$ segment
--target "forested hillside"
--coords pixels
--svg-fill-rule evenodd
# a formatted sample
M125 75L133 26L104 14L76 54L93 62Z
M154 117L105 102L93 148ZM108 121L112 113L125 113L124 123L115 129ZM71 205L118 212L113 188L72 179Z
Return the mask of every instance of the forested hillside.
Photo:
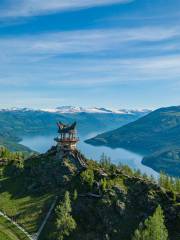
M110 146L115 147L124 147L137 150L138 151L142 151L153 152L163 148L167 148L176 146L180 146L180 106L176 107L162 108L152 112L134 122L128 124L115 130L99 135L92 139L88 140L89 143L96 144L101 144Z
M96 145L105 145L116 148L117 147L121 147L125 148L148 155L151 154L151 156L144 159L143 163L149 166L158 171L164 171L172 175L180 176L180 161L178 155L180 144L180 106L174 107L162 108L152 112L134 122L128 124L115 130L104 133L99 135L92 139L87 140L88 143ZM167 151L170 154L166 154Z
M33 156L25 160L21 154L12 154L4 149L1 155L5 162L1 162L0 197L0 210L5 212L23 226L30 234L34 234L39 228L53 201L57 198L56 206L53 211L40 237L41 240L74 239L91 240L98 239L103 240L107 239L114 240L124 239L129 240L134 240L133 235L148 233L150 227L153 231L157 231L159 224L163 224L165 237L168 233L170 240L179 240L180 233L179 229L180 217L180 183L178 179L174 180L162 175L159 182L154 179L149 179L146 175L142 176L138 171L133 171L126 166L114 166L104 155L99 163L85 158L87 168L79 172L75 165L68 159L57 159L56 154L56 148L53 148L45 154ZM153 225L156 220L158 224ZM157 225L157 229L152 228Z

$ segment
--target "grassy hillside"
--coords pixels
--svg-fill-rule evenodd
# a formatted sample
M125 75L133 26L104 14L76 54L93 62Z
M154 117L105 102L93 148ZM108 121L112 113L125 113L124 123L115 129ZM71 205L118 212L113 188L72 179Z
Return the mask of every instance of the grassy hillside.
M28 239L24 233L23 233L15 226L10 222L4 218L2 217L0 217L0 239L3 240L28 240Z
M180 221L180 204L179 187L172 190L160 187L156 182L140 175L127 167L118 167L105 160L99 163L85 159L87 165L87 169L79 172L75 165L67 158L57 159L56 154L56 148L52 148L48 153L34 156L23 162L23 167L20 172L17 164L17 169L11 166L11 162L5 166L1 166L6 170L2 172L0 194L0 209L16 219L23 227L31 233L35 233L42 222L55 196L58 196L58 202L63 199L65 191L69 191L72 205L72 215L76 222L77 226L70 236L63 239L75 240L80 239L84 240L105 239L117 240L122 239L130 240L135 229L138 227L139 223L144 221L147 217L151 215L160 203L165 213L165 222L169 232L170 240L179 240L180 233L178 225ZM47 223L45 228L41 235L41 240L57 240L56 235L56 216L54 211ZM10 167L11 171L7 171Z
M50 190L48 193L42 193L40 196L34 193L30 194L27 194L27 185L25 180L24 169L24 162L26 161L26 157L24 153L18 152L11 152L5 148L0 148L0 211L7 214L11 218L12 218L22 226L30 233L36 232L46 212L50 205L54 195ZM1 225L5 226L0 221L0 231L1 229ZM20 239L27 239L25 238L17 238Z
M23 179L19 177L17 178L13 178L3 179L0 181L2 188L1 186L0 197L0 210L4 212L10 217L14 218L21 225L30 233L32 233L36 232L45 214L53 199L53 194L49 193L43 194L39 196L35 195L28 195L25 193L25 189L23 185Z
M124 147L137 150L138 151L142 151L153 152L160 149L164 148L168 148L174 146L180 146L180 134L179 136L180 128L180 106L176 107L162 108L150 113L146 116L141 118L134 122L126 125L113 131L108 132L99 135L94 138L87 141L92 144L102 145L106 145L114 147Z

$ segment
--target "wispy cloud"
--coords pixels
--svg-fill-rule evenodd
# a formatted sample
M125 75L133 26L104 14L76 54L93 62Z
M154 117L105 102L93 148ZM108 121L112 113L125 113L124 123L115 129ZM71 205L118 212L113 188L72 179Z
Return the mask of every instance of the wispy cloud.
M32 91L34 85L36 89L43 88L54 89L65 86L70 87L74 86L83 87L90 86L97 87L95 86L117 85L151 81L170 82L178 82L180 74L180 55L175 55L171 56L158 57L144 58L118 59L93 59L89 60L75 59L69 59L47 63L34 64L21 66L13 66L3 70L8 71L5 76L0 78L1 87L6 87L22 89L28 89L30 86Z
M0 81L1 87L27 88L35 86L37 89L46 87L54 89L63 86L76 86L80 87L93 85L94 86L120 84L132 82L147 81L179 81L180 71L180 57L178 41L180 35L180 31L178 27L173 27L169 29L158 27L145 27L143 28L134 28L103 30L90 30L39 34L35 36L23 36L14 38L10 37L5 37L0 39L0 59L1 63L0 74ZM147 57L148 50L151 54Z
M174 0L173 4L168 0L165 5L162 0L145 0L141 1L133 0L4 0L0 1L0 78L1 103L5 104L5 100L11 104L17 98L16 104L27 103L48 102L54 98L52 105L60 98L67 99L68 105L71 98L73 105L76 100L81 103L83 95L86 102L101 102L103 97L106 103L116 102L129 102L131 97L133 106L137 98L140 104L144 103L145 99L151 102L152 95L156 106L156 97L164 99L167 103L175 101L174 91L175 87L179 88L180 64L180 28L177 24L179 20L178 10L180 5L179 0ZM77 11L86 8L100 7L84 12ZM39 18L38 16L51 14L62 12L53 16L44 16ZM169 99L161 92L169 92ZM179 94L177 93L175 98L179 100ZM114 7L110 8L112 4L118 4ZM109 6L101 11L103 6ZM100 94L94 94L95 89ZM87 99L88 92L91 98ZM36 101L30 100L31 96ZM76 11L75 14L69 11Z
M180 31L179 27L174 27L167 29L163 27L143 27L141 28L112 29L108 30L107 29L91 30L84 30L78 31L62 32L39 34L32 36L8 37L0 38L0 58L1 62L24 62L24 60L29 61L42 61L57 56L77 54L76 55L82 54L86 56L91 56L100 54L105 56L109 51L111 55L122 56L125 54L133 55L136 51L140 54L147 53L148 51L152 54L158 55L159 51L166 53L176 51L180 49L178 42L180 37Z
M107 5L116 4L121 4L128 3L133 1L135 0L49 0L5 0L6 4L4 4L4 8L2 5L0 12L0 17L22 17L33 16L55 12L69 10L79 9L84 8L88 8Z

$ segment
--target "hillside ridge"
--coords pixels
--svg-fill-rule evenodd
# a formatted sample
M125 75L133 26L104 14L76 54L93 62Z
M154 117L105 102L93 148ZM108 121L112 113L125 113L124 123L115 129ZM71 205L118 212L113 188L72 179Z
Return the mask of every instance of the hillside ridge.
M172 106L174 107L162 108L158 109L139 119L133 122L114 130L100 134L95 137L91 139L86 140L86 142L95 145L104 145L109 146L113 148L121 147L132 150L136 152L142 153L146 155L153 154L157 155L158 152L167 151L174 151L174 149L178 149L180 146L180 106ZM173 168L173 164L175 161L175 159L169 159L169 163L168 167L163 167L163 160L161 157L161 163L156 168L154 163L151 164L148 160L148 165L159 171L161 170L166 172L172 175L172 171L168 171L168 168ZM174 174L180 176L180 171L179 173L180 165L180 160L176 159L178 166L174 170ZM142 161L146 164L147 162L146 160Z
M180 220L180 196L172 191L161 187L154 181L133 171L126 166L122 166L118 167L108 162L106 158L101 159L100 163L84 158L87 167L83 169L79 169L76 164L67 155L62 158L57 157L57 148L54 147L44 154L36 155L29 158L23 162L24 167L18 168L19 170L11 166L16 164L11 162L6 166L6 174L10 173L8 182L13 186L7 189L7 179L1 179L0 203L0 208L8 214L15 217L17 222L21 222L22 226L29 231L32 235L35 228L37 230L43 219L42 215L47 213L39 211L36 207L32 208L30 202L23 202L23 212L20 210L22 205L18 207L17 202L21 202L25 198L30 197L32 203L40 199L42 201L40 209L49 209L55 196L58 196L58 201L62 200L66 190L70 193L72 204L72 215L75 220L78 227L66 239L70 239L75 240L80 239L84 240L87 239L92 240L96 239L105 240L107 235L110 240L122 239L131 240L132 235L139 224L152 214L156 207L160 204L164 210L166 222L170 237L170 240L178 240L179 233L178 223ZM54 211L48 221L40 237L43 240L56 240L55 234L56 232L56 216ZM31 228L28 222L32 216L34 220L31 223ZM35 210L40 213L35 215L30 212ZM16 184L17 180L23 184ZM49 200L47 201L47 195Z

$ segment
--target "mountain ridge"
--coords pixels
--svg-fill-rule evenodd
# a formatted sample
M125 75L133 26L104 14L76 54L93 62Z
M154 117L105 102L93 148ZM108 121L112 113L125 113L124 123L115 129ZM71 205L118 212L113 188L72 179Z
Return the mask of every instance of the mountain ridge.
M56 197L59 202L63 201L64 193L68 191L71 200L72 216L75 220L77 224L77 228L68 236L63 238L74 240L80 239L84 240L88 240L100 239L105 240L109 239L116 240L122 239L131 240L134 232L138 227L140 223L143 223L148 217L152 215L158 205L161 205L165 215L165 221L169 234L170 240L179 240L179 229L178 225L180 218L179 211L180 213L180 198L178 189L165 188L154 180L140 174L132 170L126 166L116 166L104 158L98 163L83 157L87 167L86 169L80 171L70 158L64 157L57 157L57 147L54 147L44 154L33 155L27 159L19 158L20 155L14 154L15 159L4 159L4 165L0 166L3 170L3 174L0 178L1 182L0 201L1 208L4 212L23 226L32 235L37 232L47 212ZM43 240L57 240L56 213L54 210L39 238ZM7 150L4 152L12 157L12 155Z
M68 123L75 121L79 122L78 123L78 130L81 135L85 135L94 132L101 132L113 129L133 121L142 116L146 114L145 112L140 112L136 114L125 114L105 113L101 111L101 113L89 113L85 112L69 113L51 112L33 109L23 108L13 108L9 109L4 109L0 111L0 145L4 145L12 150L23 150L22 146L17 143L25 136L34 134L39 135L51 134L56 132L56 122L61 121Z
M180 147L180 134L179 136L180 128L180 106L173 106L171 107L158 109L139 119L126 125L114 130L100 134L95 137L91 139L86 140L86 142L95 145L104 145L109 146L114 148L121 147L132 150L136 152L143 153L146 155L152 155L151 157L151 161L158 161L158 171L165 171L166 173L173 174L168 168L164 166L162 156L166 155L162 153L163 152L170 151L172 150L173 152ZM175 161L179 167L176 166L176 170L174 169L175 175L180 175L179 168L180 170L180 161L177 162L175 158L168 158L168 166L172 168ZM154 170L157 170L154 163L151 164L149 158L143 161L144 164L148 162L148 166L152 166ZM162 151L161 154L157 159L157 152ZM170 155L175 156L173 153ZM152 158L153 154L155 158Z
M51 108L39 108L41 109L21 107L4 108L0 109L0 111L8 112L9 111L21 111L25 112L30 111L36 111L34 112L40 111L54 113L66 114L79 113L90 113L109 114L135 114L140 113L145 114L150 112L152 110L146 109L116 109L101 107L87 107L69 106L59 106L61 107Z

